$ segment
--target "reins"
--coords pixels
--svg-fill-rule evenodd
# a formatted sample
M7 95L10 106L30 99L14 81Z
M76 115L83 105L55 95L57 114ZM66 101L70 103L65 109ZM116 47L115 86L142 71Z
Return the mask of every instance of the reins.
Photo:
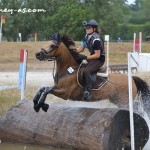
M52 72L53 78L56 83L58 83L58 73L56 73L57 76L55 80L55 74L54 74L56 67L56 61L60 61L59 60L63 61L63 58L59 58L53 57L50 59L47 60L50 61L54 61L54 64Z

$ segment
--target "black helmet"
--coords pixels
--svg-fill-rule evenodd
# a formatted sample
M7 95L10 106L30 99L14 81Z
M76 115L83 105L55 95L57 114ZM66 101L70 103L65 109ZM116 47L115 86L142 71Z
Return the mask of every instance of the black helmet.
M94 28L97 28L98 27L98 23L93 19L92 20L84 21L83 20L83 25L84 27L91 26Z

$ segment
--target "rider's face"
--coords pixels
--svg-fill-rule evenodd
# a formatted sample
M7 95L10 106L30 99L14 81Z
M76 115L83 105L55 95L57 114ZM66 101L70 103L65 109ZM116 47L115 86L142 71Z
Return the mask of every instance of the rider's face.
M90 34L93 33L94 29L92 28L94 27L88 26L86 28L86 34Z

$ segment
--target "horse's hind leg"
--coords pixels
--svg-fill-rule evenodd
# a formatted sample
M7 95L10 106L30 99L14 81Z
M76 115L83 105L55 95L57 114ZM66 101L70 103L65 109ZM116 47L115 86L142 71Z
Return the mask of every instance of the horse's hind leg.
M40 109L42 106L42 108L46 113L49 107L49 105L44 103L48 93L51 93L52 89L51 87L45 87L43 92L41 93L39 98L40 98L39 102L34 108L37 113ZM42 97L41 95L42 93Z

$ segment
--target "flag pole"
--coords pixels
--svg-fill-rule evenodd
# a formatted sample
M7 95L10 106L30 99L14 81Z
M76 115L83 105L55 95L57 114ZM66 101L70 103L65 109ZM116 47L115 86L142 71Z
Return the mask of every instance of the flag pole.
M1 21L0 34L0 43L2 40L2 15L1 17Z

